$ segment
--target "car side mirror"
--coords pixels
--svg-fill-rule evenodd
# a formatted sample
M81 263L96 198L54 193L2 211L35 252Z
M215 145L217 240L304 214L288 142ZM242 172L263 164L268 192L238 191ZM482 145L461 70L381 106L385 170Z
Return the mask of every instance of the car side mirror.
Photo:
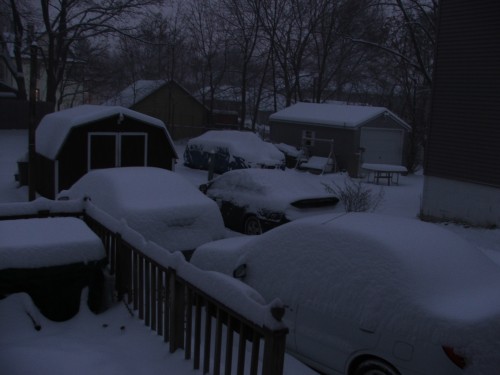
M199 186L199 190L204 194L206 194L208 190L208 184L202 184Z
M240 265L234 269L233 273L233 277L237 279L243 279L246 275L247 266L246 264L242 264Z

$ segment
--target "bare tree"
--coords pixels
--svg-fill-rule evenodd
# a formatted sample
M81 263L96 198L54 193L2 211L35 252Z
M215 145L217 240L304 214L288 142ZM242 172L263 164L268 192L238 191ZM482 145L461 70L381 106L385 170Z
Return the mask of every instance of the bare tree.
M259 40L260 20L259 12L261 0L221 0L219 6L220 12L218 13L221 17L226 28L223 33L232 37L228 39L228 47L233 51L236 56L236 61L233 67L239 77L240 83L239 87L240 95L240 122L239 127L243 128L247 114L247 93L250 73L249 68L254 58L257 45Z
M217 1L212 0L200 1L195 0L188 4L185 9L184 19L188 29L189 37L189 41L192 53L192 57L191 62L193 70L193 77L196 82L196 86L201 90L202 101L207 103L211 113L214 109L216 93L222 81L226 74L228 46L228 37L224 32L224 25L221 25L221 19L217 13Z
M12 25L12 29L3 29L2 32L12 32L13 36L13 40L6 40L5 43L13 43L13 49L15 64L12 64L10 55L2 56L5 62L5 65L16 81L18 92L18 98L26 100L27 98L27 90L24 76L23 61L23 57L22 55L26 36L26 26L23 20L29 13L29 9L26 2L22 1L8 0L2 0L0 3L2 7L2 22L4 25L8 24ZM11 48L6 48L6 53Z
M78 41L112 33L127 33L130 29L130 23L126 22L129 17L140 12L147 6L161 4L163 0L40 0L38 5L40 14L38 26L42 31L37 38L47 78L47 84L46 101L55 105L58 101L57 94L69 65L69 59L73 45ZM11 10L14 14L17 1L12 0L11 5ZM14 28L23 27L15 24Z

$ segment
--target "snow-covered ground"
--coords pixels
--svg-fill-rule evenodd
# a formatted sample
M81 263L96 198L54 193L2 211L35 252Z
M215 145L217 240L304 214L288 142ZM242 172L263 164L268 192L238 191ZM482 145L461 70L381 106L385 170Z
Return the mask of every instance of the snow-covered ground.
M192 362L184 360L181 350L171 355L162 339L149 330L135 317L131 317L123 305L118 305L99 315L93 315L83 303L80 313L70 321L61 323L51 322L40 316L41 330L36 332L26 311L36 313L27 296L19 294L0 301L0 369L7 374L37 374L41 373L62 374L72 373L77 374L155 374L159 373L192 374ZM18 187L13 175L18 172L16 161L26 154L28 142L27 131L19 130L1 130L0 135L0 203L27 201L28 191L26 187ZM400 176L399 185L367 185L375 192L384 189L384 198L375 211L381 214L417 220L420 205L423 175ZM466 227L449 223L439 224L469 241L500 265L500 229L492 230ZM205 182L209 172L185 168L180 161L176 166L176 171L195 185ZM285 374L307 374L313 372L287 355L285 366ZM328 184L340 181L333 175L316 176L304 173L304 178L317 178ZM184 145L178 146L179 155L183 155Z

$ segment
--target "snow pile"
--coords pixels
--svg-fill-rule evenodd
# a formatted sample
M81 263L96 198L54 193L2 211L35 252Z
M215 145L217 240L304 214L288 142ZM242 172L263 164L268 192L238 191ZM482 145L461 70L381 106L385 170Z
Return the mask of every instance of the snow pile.
M225 230L221 216L216 204L179 175L167 170L157 168L137 167L101 169L89 172L73 185L69 190L61 192L58 196L73 199L89 197L93 204L116 218L125 220L126 224L141 234L147 239L171 251L190 250L206 242L223 238L225 234Z
M231 160L236 158L243 159L243 162L247 163L249 167L284 165L285 158L283 153L272 144L262 140L254 133L247 131L240 131L226 130L220 131L214 130L209 131L198 137L189 140L186 147L186 150L192 149L203 153L220 152L228 153Z
M0 221L0 269L17 268L35 268L64 265L82 262L86 262L103 259L106 255L101 240L86 225L83 221L75 218L45 218L43 219L25 219Z

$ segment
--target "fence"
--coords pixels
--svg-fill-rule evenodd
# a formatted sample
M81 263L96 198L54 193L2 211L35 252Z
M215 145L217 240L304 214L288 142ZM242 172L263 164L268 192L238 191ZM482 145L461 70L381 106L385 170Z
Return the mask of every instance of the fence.
M255 301L243 298L235 302L238 307L230 306L232 302L203 289L203 285L213 283L220 288L235 288L232 283L226 283L214 275L200 270L185 261L181 255L175 256L152 244L146 247L135 241L131 231L124 231L126 239L114 225L120 226L113 219L99 220L104 214L94 209L97 215L89 214L88 205L84 203L81 210L70 202L53 202L34 213L27 208L29 204L21 204L20 209L8 210L8 216L0 209L0 220L57 216L74 216L82 218L101 240L106 250L108 261L108 272L115 277L115 288L118 299L124 301L146 325L163 337L171 352L184 348L185 359L192 360L194 369L200 369L205 373L222 374L248 374L278 375L283 373L283 367L287 329L280 321L285 311L280 304L264 306ZM255 315L263 318L255 321Z

